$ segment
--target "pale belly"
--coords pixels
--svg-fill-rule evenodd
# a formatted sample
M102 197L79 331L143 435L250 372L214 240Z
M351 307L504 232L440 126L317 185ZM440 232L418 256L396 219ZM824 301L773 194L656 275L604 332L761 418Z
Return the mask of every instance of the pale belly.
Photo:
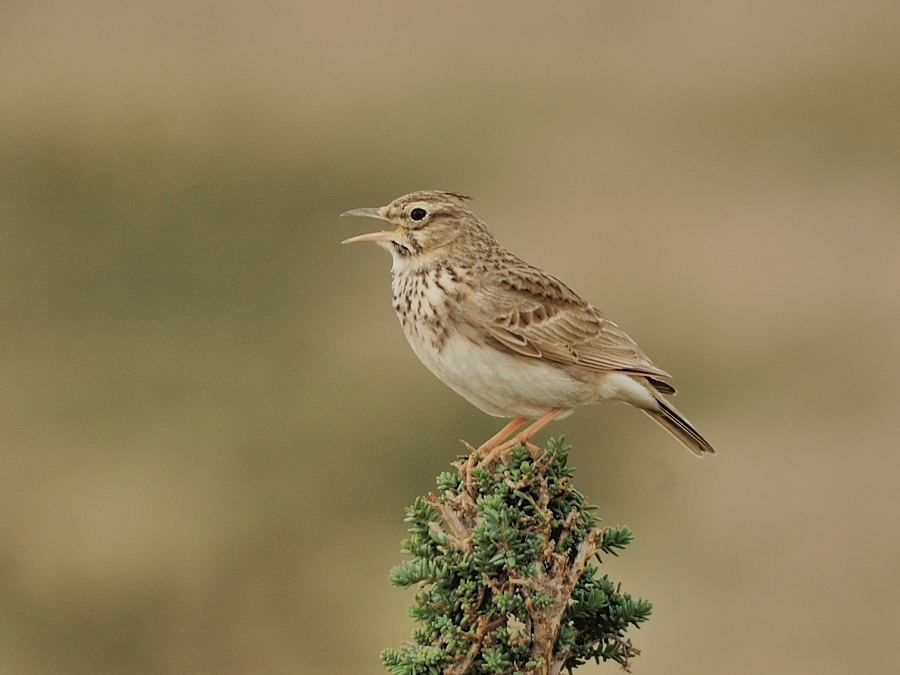
M487 414L500 417L540 417L552 408L570 409L576 405L592 402L605 397L599 394L597 383L587 383L573 377L563 369L539 360L511 355L486 346L478 346L457 332L449 337L441 349L437 350L414 335L407 334L407 338L414 352L430 371L457 393Z

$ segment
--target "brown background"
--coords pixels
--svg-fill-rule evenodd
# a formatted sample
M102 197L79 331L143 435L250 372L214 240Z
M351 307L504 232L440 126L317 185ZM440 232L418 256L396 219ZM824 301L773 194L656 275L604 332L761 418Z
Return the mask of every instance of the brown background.
M521 4L164 2L0 4L0 672L6 673L379 673L378 650L408 639L410 593L390 588L386 573L400 558L403 509L461 449L457 439L482 440L498 426L433 379L408 350L389 305L387 256L373 248L341 248L337 242L370 226L335 214L352 207L380 205L413 188L444 188L473 194L474 207L509 248L562 278L624 325L682 388L678 403L721 450L699 463L635 411L614 407L585 409L552 428L572 440L578 482L609 521L632 525L638 540L608 571L655 604L654 618L635 637L645 653L635 664L638 674L888 673L898 666L900 355L900 13L897 2L568 3L542 9ZM616 672L608 665L585 667L583 673Z

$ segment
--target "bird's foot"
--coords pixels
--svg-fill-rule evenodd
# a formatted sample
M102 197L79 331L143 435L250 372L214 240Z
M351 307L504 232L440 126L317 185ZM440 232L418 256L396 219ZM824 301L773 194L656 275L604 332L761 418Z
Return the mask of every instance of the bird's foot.
M468 458L462 468L461 473L469 492L473 491L474 487L472 476L472 471L478 466L488 466L493 460L496 448L527 421L524 417L516 417L508 423L498 432L476 449L472 448L468 443L464 443L470 451Z

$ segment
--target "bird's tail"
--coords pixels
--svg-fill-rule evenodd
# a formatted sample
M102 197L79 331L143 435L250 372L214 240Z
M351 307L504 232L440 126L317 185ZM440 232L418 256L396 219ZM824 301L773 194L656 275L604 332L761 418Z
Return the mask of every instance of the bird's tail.
M654 394L659 409L649 409L641 407L642 411L650 417L678 440L694 454L699 457L717 452L712 446L678 410L659 395Z

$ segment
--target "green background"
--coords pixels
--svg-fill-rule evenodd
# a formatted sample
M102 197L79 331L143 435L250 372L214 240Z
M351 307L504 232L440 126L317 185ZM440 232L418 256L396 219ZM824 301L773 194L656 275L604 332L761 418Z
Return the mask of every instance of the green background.
M609 572L655 604L654 617L637 635L636 673L821 674L893 671L898 663L900 356L900 11L896 2L567 3L558 6L512 3L98 2L0 3L0 673L379 673L378 650L409 638L408 593L390 587L386 575L400 557L403 510L461 450L460 437L477 444L499 426L434 379L409 351L390 306L388 257L375 248L338 246L371 224L335 216L350 207L377 206L413 189L438 188L473 194L473 207L508 248L563 279L627 329L682 390L676 402L721 451L698 462L639 413L622 407L585 408L550 429L572 441L578 483L611 522L631 525L638 538ZM608 665L584 667L584 673L616 672Z

